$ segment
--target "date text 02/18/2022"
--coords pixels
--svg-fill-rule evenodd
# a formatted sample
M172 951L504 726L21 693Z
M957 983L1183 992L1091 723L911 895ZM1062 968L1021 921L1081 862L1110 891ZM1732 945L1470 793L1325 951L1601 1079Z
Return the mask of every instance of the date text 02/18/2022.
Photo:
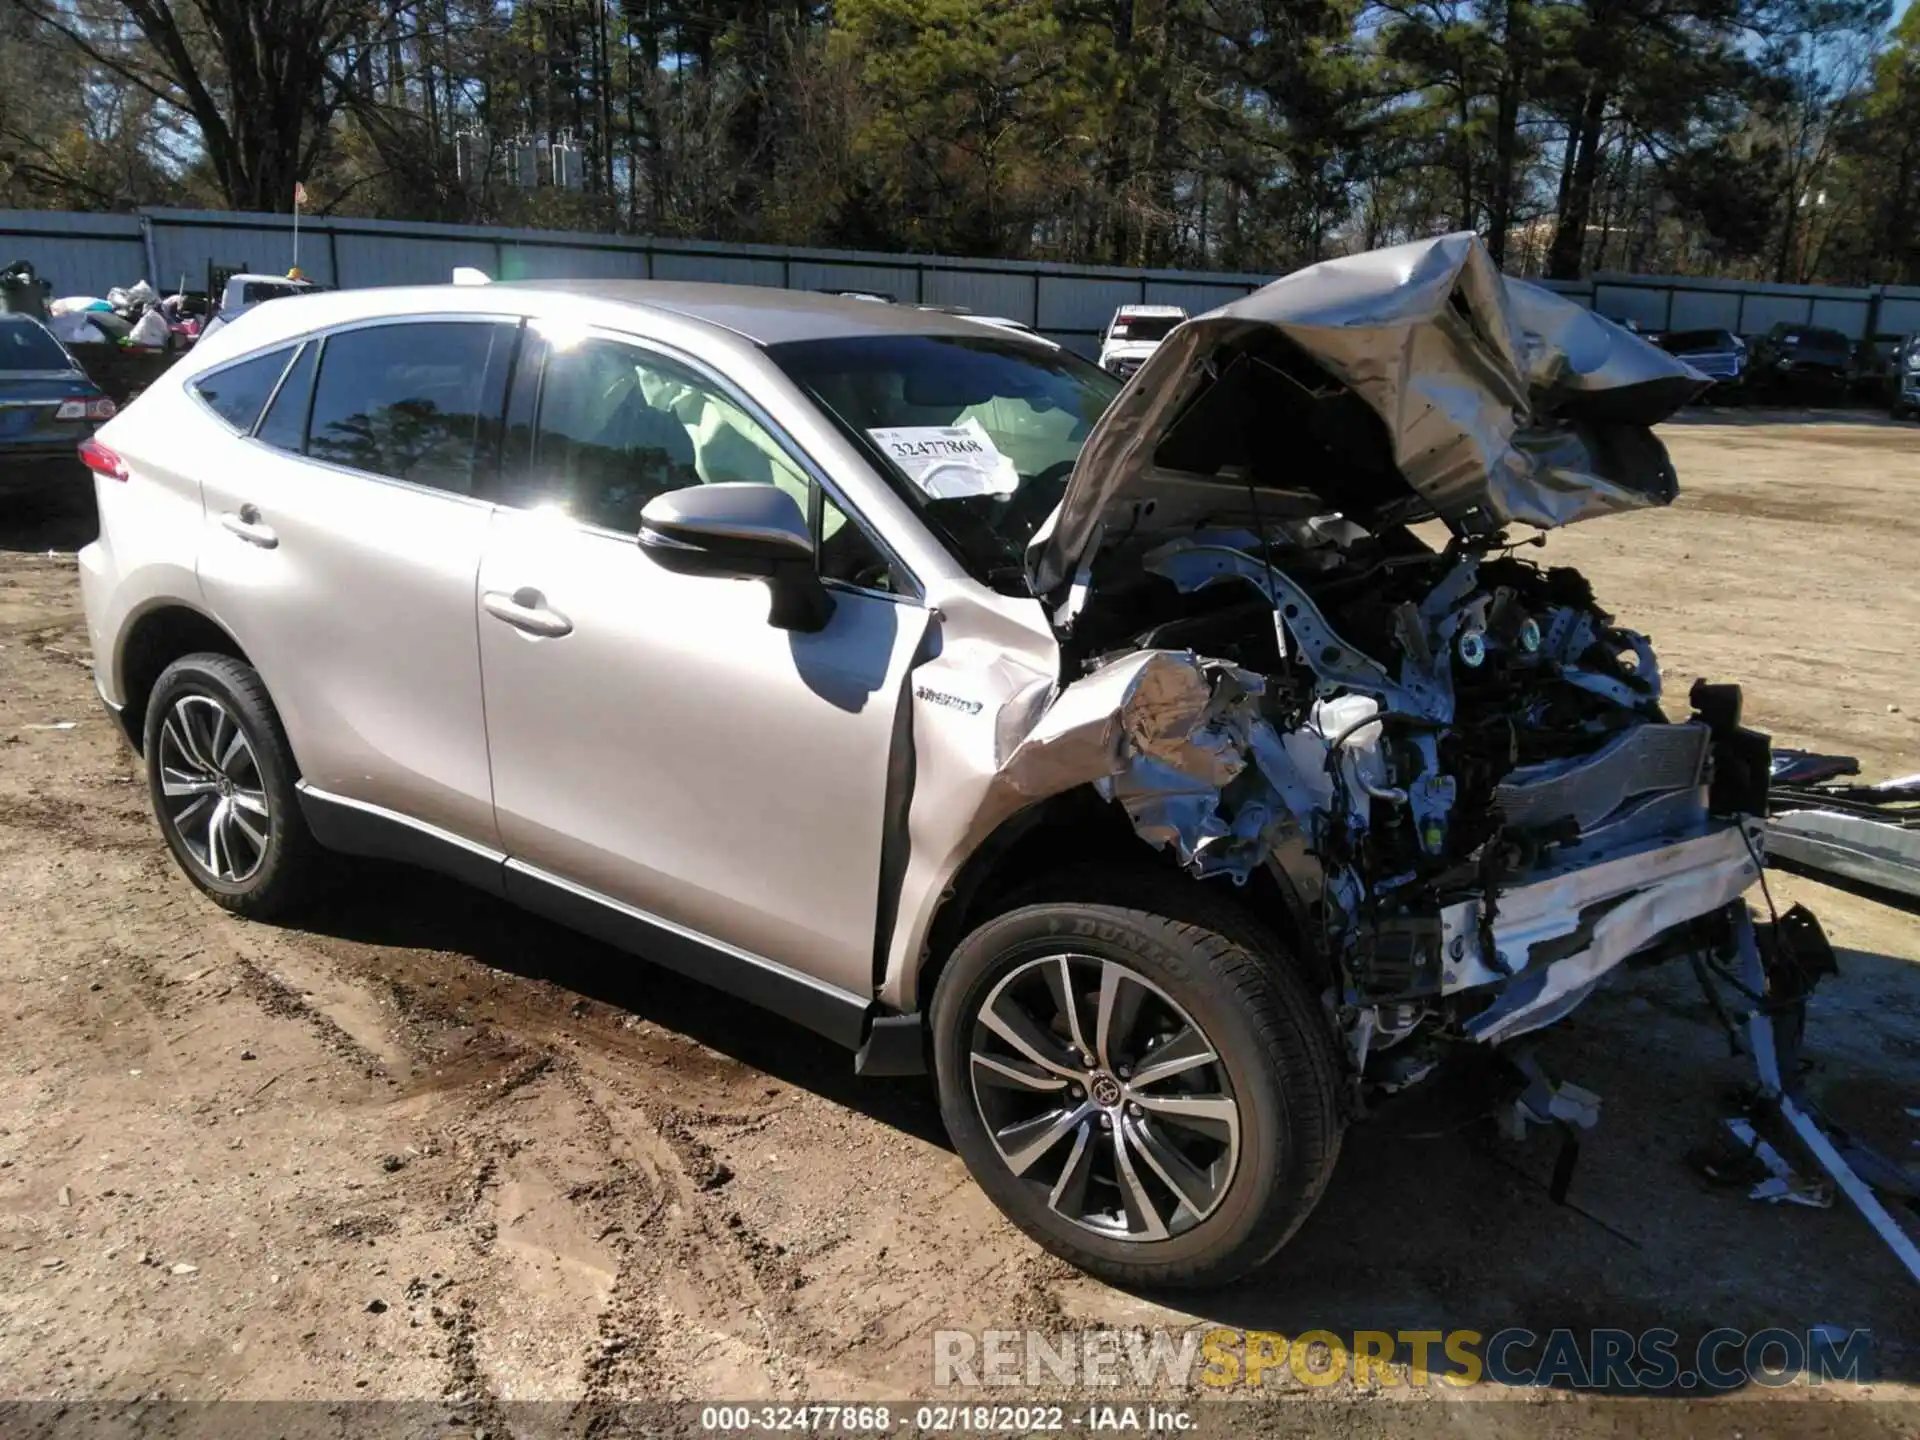
M1145 1404L1113 1404L1066 1406L1055 1404L1008 1405L935 1403L906 1408L881 1404L707 1405L699 1413L700 1429L719 1434L814 1433L833 1435L876 1435L900 1429L920 1433L1028 1434L1067 1430L1109 1433L1185 1432L1194 1428L1193 1414L1185 1408Z

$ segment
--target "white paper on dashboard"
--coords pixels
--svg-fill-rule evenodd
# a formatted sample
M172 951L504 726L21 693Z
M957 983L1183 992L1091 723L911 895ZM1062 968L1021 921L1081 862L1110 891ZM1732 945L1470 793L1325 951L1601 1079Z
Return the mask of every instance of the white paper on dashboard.
M928 498L939 499L1011 495L1019 486L1019 475L1010 458L1000 452L977 419L970 418L958 426L923 426L869 429L867 433Z

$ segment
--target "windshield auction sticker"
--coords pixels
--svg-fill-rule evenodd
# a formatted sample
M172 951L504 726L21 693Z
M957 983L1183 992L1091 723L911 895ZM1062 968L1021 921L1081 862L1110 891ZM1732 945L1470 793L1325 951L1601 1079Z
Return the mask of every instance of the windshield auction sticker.
M868 429L868 433L910 480L931 499L957 499L978 496L1005 496L1017 490L1020 478L1011 460L999 451L977 419L970 418L959 426L927 426Z

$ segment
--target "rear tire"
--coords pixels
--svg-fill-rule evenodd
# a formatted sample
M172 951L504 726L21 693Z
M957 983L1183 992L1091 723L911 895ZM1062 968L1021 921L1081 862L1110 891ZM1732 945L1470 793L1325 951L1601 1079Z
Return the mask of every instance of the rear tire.
M948 1132L978 1183L1015 1224L1046 1249L1098 1278L1126 1286L1214 1286L1239 1278L1272 1256L1305 1220L1330 1177L1341 1139L1337 1061L1322 1011L1276 937L1231 905L1174 876L1093 874L1055 886L1052 898L1012 910L979 927L959 944L938 982L931 1017L939 1097Z
M306 825L295 788L298 773L281 724L258 674L242 661L225 655L201 652L172 662L157 679L146 706L143 751L152 803L164 837L179 866L198 887L224 908L250 918L267 919L286 914L311 892L325 858Z

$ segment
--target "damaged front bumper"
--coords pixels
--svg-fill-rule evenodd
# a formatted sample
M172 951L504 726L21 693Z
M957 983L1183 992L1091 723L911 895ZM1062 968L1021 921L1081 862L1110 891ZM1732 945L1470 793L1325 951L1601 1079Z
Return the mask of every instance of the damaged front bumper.
M1584 1000L1606 974L1680 925L1726 907L1754 884L1759 875L1763 830L1760 822L1743 816L1683 839L1651 841L1596 863L1576 856L1522 884L1499 890L1490 924L1485 896L1446 905L1441 911L1442 995L1486 993L1489 1004L1460 1022L1463 1035L1487 1043L1499 1043L1555 1022Z
M1773 782L1769 795L1769 853L1776 858L1817 873L1867 885L1911 899L1920 899L1920 773L1869 785L1844 779L1858 773L1858 762L1851 757L1823 756L1782 750L1775 753Z
M1011 751L1000 778L1029 798L1085 782L1124 809L1141 839L1170 852L1190 874L1245 883L1265 868L1308 917L1301 937L1323 944L1336 979L1329 998L1355 1072L1369 1074L1368 1061L1423 1032L1436 1039L1493 1046L1554 1023L1582 1002L1610 970L1659 946L1692 922L1724 911L1758 880L1764 860L1765 820L1711 802L1726 760L1715 727L1703 721L1638 724L1586 756L1509 771L1496 793L1497 808L1520 832L1499 831L1429 902L1400 899L1413 885L1334 862L1327 842L1341 816L1359 827L1372 807L1412 805L1416 788L1394 789L1366 730L1395 719L1361 696L1325 702L1299 731L1278 732L1261 713L1265 677L1188 655L1146 651L1113 662L1064 692ZM1434 1069L1426 1047L1407 1047L1390 1065L1396 1090ZM1508 833L1558 836L1515 862Z

